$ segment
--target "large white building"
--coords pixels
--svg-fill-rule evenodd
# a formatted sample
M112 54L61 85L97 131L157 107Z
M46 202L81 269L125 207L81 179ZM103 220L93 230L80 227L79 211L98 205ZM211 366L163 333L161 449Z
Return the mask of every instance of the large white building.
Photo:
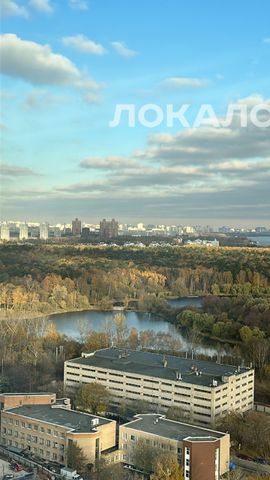
M123 399L136 401L141 400L147 401L156 407L156 412L165 412L172 406L181 408L194 423L209 425L215 423L216 418L230 411L246 411L253 408L254 390L254 370L249 368L226 365L207 361L195 360L138 351L126 351L115 348L109 348L87 353L82 353L82 357L65 361L64 380L67 390L76 388L81 385L93 382L98 382L105 386L111 395L115 404L119 404Z
M10 228L8 224L5 223L1 225L1 240L5 241L9 241L10 239Z
M47 223L41 223L40 226L40 239L43 240L47 240L49 235L49 227Z
M28 225L25 223L21 223L19 227L19 240L24 240L28 239Z

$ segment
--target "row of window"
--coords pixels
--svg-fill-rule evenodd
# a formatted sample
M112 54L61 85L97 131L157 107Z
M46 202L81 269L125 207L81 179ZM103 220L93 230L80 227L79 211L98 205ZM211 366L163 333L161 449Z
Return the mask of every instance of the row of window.
M50 451L46 451L42 449L35 447L31 447L31 451L37 455L39 455L43 458L50 459L61 462L61 463L64 462L64 455L59 455L56 453L51 453ZM12 446L23 449L26 448L24 443L18 443L17 441L13 442L10 440L3 439L2 441L4 445Z

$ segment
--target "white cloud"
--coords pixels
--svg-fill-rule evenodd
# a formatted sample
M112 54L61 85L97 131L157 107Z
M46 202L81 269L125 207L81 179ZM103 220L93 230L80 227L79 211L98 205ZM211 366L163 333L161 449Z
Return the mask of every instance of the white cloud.
M24 107L29 110L42 109L46 109L54 105L59 103L63 103L67 101L67 97L59 95L52 94L46 90L42 89L34 89L27 94L24 101Z
M137 52L134 50L129 49L125 44L124 42L116 41L115 41L111 43L115 51L121 56L126 57L124 58L129 58L133 57L137 55Z
M263 39L263 43L270 44L270 37L267 37Z
M36 175L36 173L31 169L27 167L23 167L15 165L7 164L2 163L0 167L0 174L4 176L12 176L10 177L17 176L21 176Z
M163 84L167 87L174 89L187 88L198 88L206 86L208 82L204 79L187 77L171 77L164 80Z
M70 8L74 9L75 10L88 10L88 4L87 0L69 0L69 4Z
M29 15L27 9L23 6L18 5L14 0L1 0L1 6L0 11L3 16L19 16L27 18Z
M62 55L53 53L49 45L41 45L35 42L23 40L18 37L14 34L3 34L0 49L0 53L2 60L0 68L2 73L12 77L16 77L35 85L63 85L72 86L88 90L97 90L100 86L93 80L89 78L85 78L76 66L66 57Z
M112 170L125 168L129 169L130 168L138 168L141 166L140 163L125 157L117 156L109 156L107 157L91 157L81 161L79 165L82 168L89 169Z
M30 0L30 6L31 6L38 11L46 13L51 13L53 10L53 8L50 3L50 0Z
M69 46L80 52L85 53L97 55L103 55L106 51L104 47L102 45L95 42L89 39L86 36L79 34L74 36L64 37L62 38L62 42L64 46Z

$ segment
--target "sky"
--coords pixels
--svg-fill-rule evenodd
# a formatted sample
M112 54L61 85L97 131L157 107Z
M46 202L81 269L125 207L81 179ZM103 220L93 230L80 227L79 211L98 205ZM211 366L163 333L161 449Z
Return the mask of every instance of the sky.
M247 227L265 225L270 227L270 128L267 122L270 112L270 0L204 0L135 0L0 0L1 10L1 109L0 124L1 146L1 220L67 222L76 217L93 224L103 218L116 218L121 222L138 223L236 225ZM130 126L127 110L121 114L119 126L110 126L119 105L128 105L135 113L134 126ZM176 118L169 125L167 115L168 104L175 113L185 104L189 105L185 116L188 126ZM197 126L193 123L204 104L211 105L211 110ZM259 105L265 105L259 111L260 127L250 120L250 112ZM223 126L230 104L237 104L229 126ZM246 108L248 113L247 127L242 125L240 117L241 108ZM164 118L153 126L158 113Z

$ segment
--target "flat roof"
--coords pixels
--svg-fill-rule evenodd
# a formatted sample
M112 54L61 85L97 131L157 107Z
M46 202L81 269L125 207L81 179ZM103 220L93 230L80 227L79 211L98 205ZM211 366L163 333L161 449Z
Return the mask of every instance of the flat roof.
M41 421L66 428L67 429L80 433L95 432L97 427L110 423L112 420L97 416L72 410L69 410L53 404L54 405L27 405L6 410L4 413L10 413L23 416L33 420ZM91 420L98 419L99 421L98 425L91 425Z
M0 396L20 396L18 397L25 396L56 396L56 394L55 393L45 392L36 392L32 393L28 392L17 393L3 392L5 393L0 393Z
M179 441L186 439L190 441L214 441L225 436L227 433L212 430L202 427L200 427L185 423L173 421L168 419L163 415L153 414L141 414L135 416L133 421L126 423L121 427L129 428L162 437Z
M245 367L239 367L233 366L195 359L188 359L169 355L165 355L140 351L128 351L113 347L100 350L90 353L83 353L84 356L69 360L65 363L71 363L124 372L128 374L134 374L161 378L165 380L176 380L176 372L181 373L181 382L211 387L213 380L217 381L217 386L223 384L222 377L227 376L238 375L250 370ZM164 366L164 359L166 359L166 366Z

